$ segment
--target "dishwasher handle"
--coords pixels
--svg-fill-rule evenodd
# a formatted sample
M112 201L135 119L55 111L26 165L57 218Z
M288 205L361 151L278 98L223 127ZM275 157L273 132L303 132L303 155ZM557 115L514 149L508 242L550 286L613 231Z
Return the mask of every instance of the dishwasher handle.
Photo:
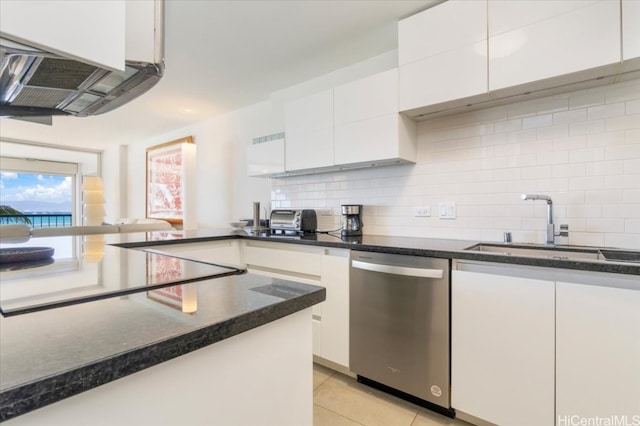
M419 268L381 264L371 263L354 260L352 262L352 267L359 269L376 272L386 273L390 274L413 277L428 278L443 279L444 271L440 269L435 269Z

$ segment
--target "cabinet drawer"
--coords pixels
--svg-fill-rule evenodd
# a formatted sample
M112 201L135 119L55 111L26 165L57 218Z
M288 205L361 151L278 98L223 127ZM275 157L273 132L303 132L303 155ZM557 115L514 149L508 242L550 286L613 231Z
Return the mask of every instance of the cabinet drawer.
M293 250L284 249L278 246L269 248L247 245L244 249L244 260L248 268L254 267L274 271L280 271L306 275L311 276L320 277L322 272L322 254Z

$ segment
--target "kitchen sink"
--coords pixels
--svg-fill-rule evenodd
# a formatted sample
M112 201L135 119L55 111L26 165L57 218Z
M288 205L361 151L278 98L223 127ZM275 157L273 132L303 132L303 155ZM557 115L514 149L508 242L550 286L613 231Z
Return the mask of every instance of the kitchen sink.
M603 259L609 261L621 262L625 262L640 263L640 252L629 251L607 250L601 249L600 253Z
M480 243L463 249L465 250L506 255L507 256L522 256L564 260L596 260L616 262L621 262L640 263L640 251L635 251L615 250L583 247L579 248L568 246L551 246L521 245Z
M603 260L598 249L582 249L562 248L555 246L548 247L542 246L532 246L497 244L491 244L481 243L464 249L466 250L500 254L510 256L527 256L563 260Z

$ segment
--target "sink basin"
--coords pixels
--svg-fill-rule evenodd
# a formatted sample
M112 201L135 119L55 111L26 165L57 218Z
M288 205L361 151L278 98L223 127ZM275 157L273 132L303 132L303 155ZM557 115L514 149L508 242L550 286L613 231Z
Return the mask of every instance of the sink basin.
M498 244L487 244L481 243L464 249L466 250L500 254L510 256L527 256L554 259L563 260L602 260L597 249L587 250L576 250L567 248L536 246L518 246Z
M607 250L600 250L601 255L604 259L608 261L623 262L640 263L640 252L629 251Z

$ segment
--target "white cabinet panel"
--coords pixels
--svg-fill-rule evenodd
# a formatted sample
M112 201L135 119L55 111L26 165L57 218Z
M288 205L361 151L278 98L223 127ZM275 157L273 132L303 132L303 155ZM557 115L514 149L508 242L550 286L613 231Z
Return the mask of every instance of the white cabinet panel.
M622 32L623 38L622 42L623 50L623 60L626 60L640 57L640 1L636 0L622 0Z
M488 93L487 56L487 8L486 1L447 1L399 22L399 110L405 111L462 99Z
M409 120L404 120L398 113L398 69L393 69L334 88L335 129L334 134L334 165L364 164L380 164L401 161L415 162L416 141L415 134L415 123Z
M554 425L554 282L455 270L452 274L452 408L493 423L503 425Z
M333 98L333 90L328 90L290 102L285 105L285 170L292 171L325 167L333 165L333 129L334 121Z
M345 367L349 367L349 250L327 250L322 259L322 284L326 289L326 301L322 303L322 328L321 351L317 354L326 359Z
M310 279L319 281L322 271L322 249L301 247L289 244L278 244L270 243L262 244L252 241L246 243L243 249L243 254L244 262L252 272L269 271L284 274L283 278L287 279L286 273L292 278L306 278L308 283Z
M557 419L567 419L574 414L584 418L607 418L627 416L627 421L631 422L634 415L639 416L640 386L640 290L557 282L556 374Z
M221 241L214 241L174 244L151 246L145 249L145 250L176 257L210 263L235 267L242 267L240 257L240 242L237 240L223 240Z
M284 139L280 139L261 143L248 145L246 155L247 172L248 176L268 176L275 173L281 173L285 171L285 143Z
M344 124L398 112L398 70L394 69L380 73L343 85L334 88L334 114L336 126Z
M311 131L305 133L286 133L285 156L285 167L286 171L292 171L325 167L330 166L334 164L334 129L334 127Z
M620 61L620 3L615 1L603 0L598 2L493 36L489 38L489 90L495 90L615 63ZM489 27L503 28L516 15L526 15L528 2L522 3L521 10L517 7L522 2L512 2L512 13L494 16L491 4L489 10ZM536 2L539 8L551 7L555 11L554 2Z
M125 0L89 1L73 1L34 0L30 1L0 1L0 35L9 39L46 50L70 58L115 70L124 70L125 58Z
M327 90L312 95L289 102L285 106L285 132L287 136L290 133L304 133L332 127L334 123L333 100L333 90Z
M488 33L490 37L509 31L526 26L594 4L602 0L555 0L551 1L529 0L488 0L488 10L489 20Z
M400 159L414 163L416 154L415 139L415 122L396 113L335 127L335 161L337 165L344 164L383 161L393 159Z
M417 108L486 93L488 89L487 84L487 69L486 40L469 45L399 67L399 107L401 111Z
M476 0L472 1L464 0L450 0L400 21L398 25L399 53L399 64L402 65L462 47L486 39L486 1Z

